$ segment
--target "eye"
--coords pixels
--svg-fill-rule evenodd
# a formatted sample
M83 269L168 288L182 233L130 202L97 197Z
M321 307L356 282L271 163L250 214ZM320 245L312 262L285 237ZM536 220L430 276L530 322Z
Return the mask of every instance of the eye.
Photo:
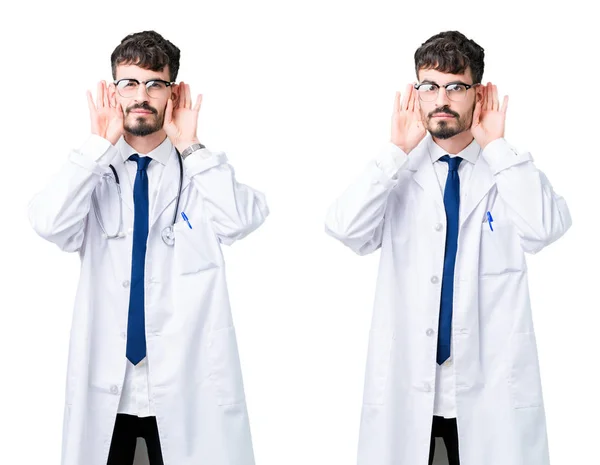
M448 85L446 89L448 93L449 92L456 93L461 93L466 91L466 86L462 84L450 84L452 85Z
M419 91L422 92L428 93L437 91L437 86L433 84L423 84L419 86Z
M148 81L147 83L147 87L149 88L156 89L160 89L164 87L164 83L163 83L159 81Z

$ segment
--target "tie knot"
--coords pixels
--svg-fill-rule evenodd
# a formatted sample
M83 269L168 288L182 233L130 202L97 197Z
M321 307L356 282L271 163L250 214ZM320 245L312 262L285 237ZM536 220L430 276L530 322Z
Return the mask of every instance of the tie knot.
M447 162L449 167L449 171L457 171L460 164L463 160L461 157L450 157L449 155L445 155L440 158L440 162L441 161Z
M152 159L150 157L146 157L142 156L141 158L138 154L133 154L127 159L129 160L136 161L137 163L137 170L140 171L145 171L150 163Z

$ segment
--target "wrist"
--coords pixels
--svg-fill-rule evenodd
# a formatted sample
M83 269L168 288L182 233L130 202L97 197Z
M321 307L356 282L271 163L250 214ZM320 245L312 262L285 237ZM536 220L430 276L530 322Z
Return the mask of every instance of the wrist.
M202 144L198 142L190 144L187 148L186 148L179 152L181 156L184 160L189 156L195 152L205 148L206 147Z
M394 141L392 140L391 142L406 154L408 155L410 151L411 151L413 147L409 147L408 145Z
M195 139L184 140L186 141L178 142L176 145L177 150L181 153L182 153L188 148L195 144L200 144L198 138L193 138Z

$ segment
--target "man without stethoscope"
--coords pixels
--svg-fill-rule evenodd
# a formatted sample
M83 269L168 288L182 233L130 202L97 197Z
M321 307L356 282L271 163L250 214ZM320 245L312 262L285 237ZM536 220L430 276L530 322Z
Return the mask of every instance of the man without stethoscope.
M229 305L221 243L229 245L261 226L269 212L263 194L237 181L224 153L212 153L201 145L196 134L201 95L192 103L189 85L175 82L179 66L179 49L154 31L128 35L111 55L114 84L99 83L95 102L87 92L93 134L80 150L73 151L63 169L30 204L30 221L38 234L68 252L80 252L81 273L73 318L69 356L63 436L63 465L132 465L137 436L145 439L151 464L253 465L254 460L234 325Z
M450 465L549 465L545 415L529 296L524 252L536 253L562 236L572 224L566 201L555 192L545 175L536 167L530 154L513 149L503 137L508 98L500 106L496 85L483 85L484 50L456 30L434 35L419 47L414 56L418 83L408 85L402 101L398 93L392 119L391 142L331 207L326 218L326 230L361 256L381 248L381 260L369 343L358 457L358 465L432 465L436 437L443 437Z

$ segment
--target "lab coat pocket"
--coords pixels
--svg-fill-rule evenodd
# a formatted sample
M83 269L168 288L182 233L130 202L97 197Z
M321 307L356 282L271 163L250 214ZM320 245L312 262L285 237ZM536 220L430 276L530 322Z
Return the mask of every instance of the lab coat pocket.
M534 333L514 333L511 339L509 355L511 358L511 366L509 378L513 407L517 409L535 407L542 405L542 400L541 379L539 369L536 342Z
M210 241L210 237L206 230L208 226L204 223L198 222L191 229L185 221L178 221L173 227L175 238L174 249L174 258L176 271L180 274L193 274L208 269L217 267L217 265L210 255L210 248L212 244Z
M239 404L244 402L245 398L241 368L235 331L234 326L212 331L209 337L209 349L210 377L214 384L216 390L217 404L221 406L228 405Z
M388 382L388 377L390 369L390 364L391 354L394 336L391 331L376 329L371 329L369 337L369 342L366 371L363 404L371 404L380 405L384 404L386 386Z
M480 252L479 276L487 276L500 275L525 269L525 259L519 242L519 238L513 225L509 222L499 222L493 221L491 230L489 223L486 222L482 224Z

